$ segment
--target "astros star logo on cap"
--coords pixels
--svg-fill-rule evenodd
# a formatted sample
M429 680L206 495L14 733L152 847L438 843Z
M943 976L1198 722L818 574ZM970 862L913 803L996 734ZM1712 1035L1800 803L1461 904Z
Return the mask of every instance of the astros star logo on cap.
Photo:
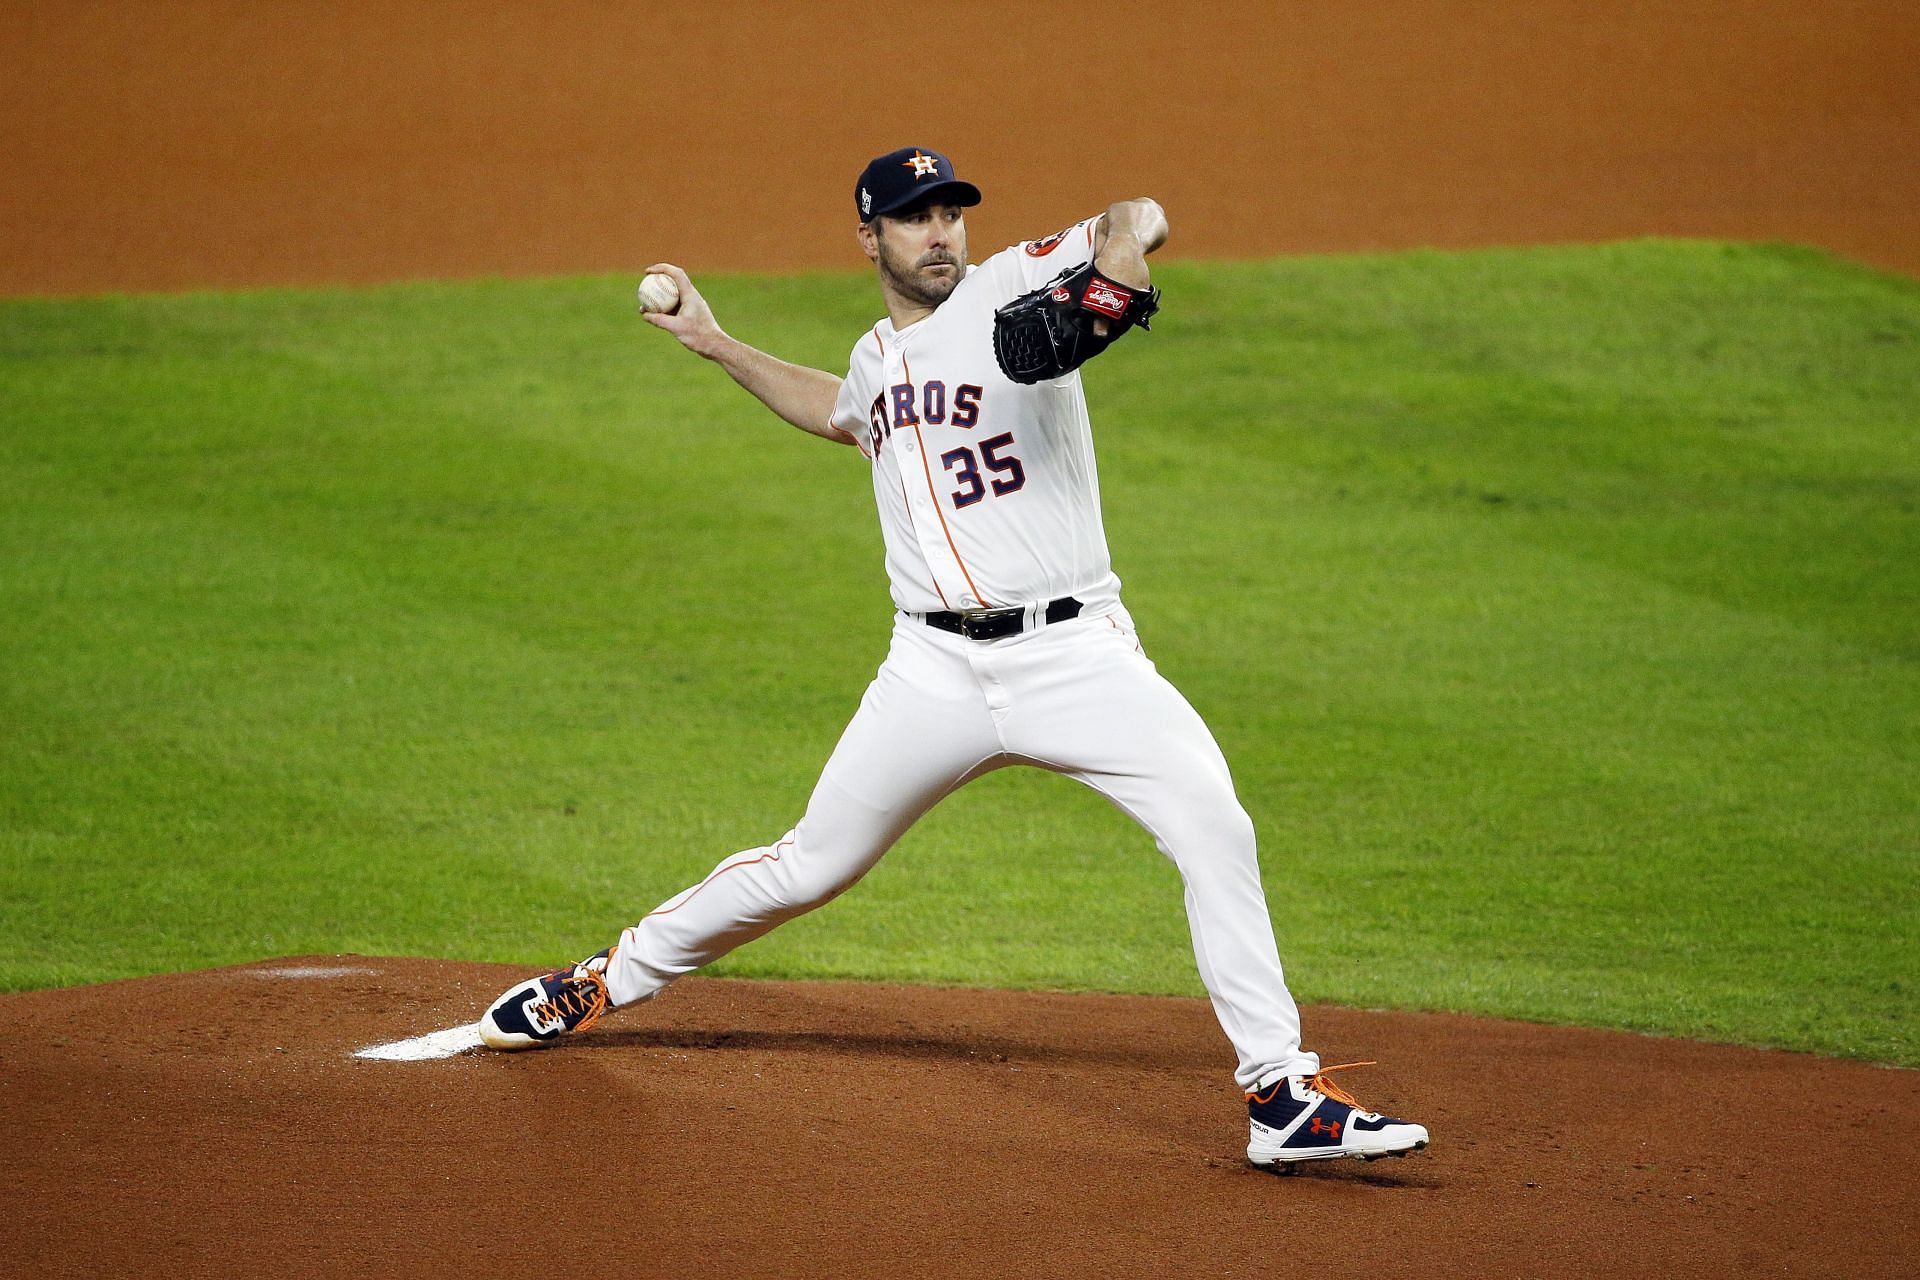
M938 170L937 162L934 158L927 156L916 150L911 158L902 163L912 169L916 181L922 177L936 174Z

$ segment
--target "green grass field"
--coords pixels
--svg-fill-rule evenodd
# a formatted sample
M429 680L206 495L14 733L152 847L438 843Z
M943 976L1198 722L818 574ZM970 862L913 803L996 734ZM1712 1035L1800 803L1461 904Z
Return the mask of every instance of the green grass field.
M1583 248L1163 266L1163 320L1088 368L1112 545L1149 651L1213 724L1260 829L1268 893L1292 982L1302 998L1599 1024L1920 1064L1920 285L1794 248L1646 242ZM22 989L304 952L408 953L543 964L580 956L728 854L786 829L883 653L890 617L864 460L787 428L632 314L630 277L0 303L0 987ZM730 958L723 973L1197 993L1175 873L1122 817L1063 778L1009 770L949 799L855 892ZM834 369L879 309L868 277L705 280L731 330L786 357Z

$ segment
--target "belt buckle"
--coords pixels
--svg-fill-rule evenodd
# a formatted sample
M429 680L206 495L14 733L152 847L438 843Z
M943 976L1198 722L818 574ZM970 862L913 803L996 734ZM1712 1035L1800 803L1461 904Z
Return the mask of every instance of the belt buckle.
M960 615L961 634L969 640L991 639L1010 634L1015 634L1022 628L1017 625L1010 631L995 625L1011 618L1018 621L1023 619L1025 608L1015 607Z

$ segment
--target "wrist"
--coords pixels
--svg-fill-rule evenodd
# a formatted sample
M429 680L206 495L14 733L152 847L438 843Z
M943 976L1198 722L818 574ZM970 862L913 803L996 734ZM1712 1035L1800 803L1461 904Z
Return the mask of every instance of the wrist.
M1136 289L1146 288L1151 282L1144 243L1130 230L1111 233L1093 263L1094 269L1115 282Z
M746 348L716 325L706 332L701 334L689 345L695 354L731 369L739 365Z
M1096 265L1103 263L1121 264L1126 267L1144 268L1147 250L1145 244L1134 229L1130 227L1110 232L1095 259Z

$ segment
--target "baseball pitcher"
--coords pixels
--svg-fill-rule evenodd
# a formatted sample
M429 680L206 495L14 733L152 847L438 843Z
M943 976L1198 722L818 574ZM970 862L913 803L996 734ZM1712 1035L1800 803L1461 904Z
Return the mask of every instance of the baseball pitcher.
M1249 1100L1249 1161L1270 1168L1323 1157L1403 1155L1428 1143L1424 1127L1364 1110L1302 1046L1298 1012L1286 986L1259 877L1253 824L1236 798L1227 764L1204 722L1146 656L1109 560L1081 364L1154 316L1160 302L1146 260L1168 237L1167 218L1152 199L1126 200L1062 231L970 263L965 212L982 198L940 152L908 147L872 160L855 185L858 243L874 265L887 314L853 344L845 377L784 362L730 338L683 270L660 263L641 290L645 320L720 367L782 419L822 439L859 450L870 467L895 615L890 651L822 772L799 822L772 843L727 857L705 878L658 906L597 956L513 986L481 1018L482 1039L497 1049L535 1048L592 1025L606 1009L647 1000L677 979L849 889L935 803L970 780L1003 766L1030 765L1065 774L1097 790L1143 827L1180 871L1197 968L1237 1058L1236 1081Z

